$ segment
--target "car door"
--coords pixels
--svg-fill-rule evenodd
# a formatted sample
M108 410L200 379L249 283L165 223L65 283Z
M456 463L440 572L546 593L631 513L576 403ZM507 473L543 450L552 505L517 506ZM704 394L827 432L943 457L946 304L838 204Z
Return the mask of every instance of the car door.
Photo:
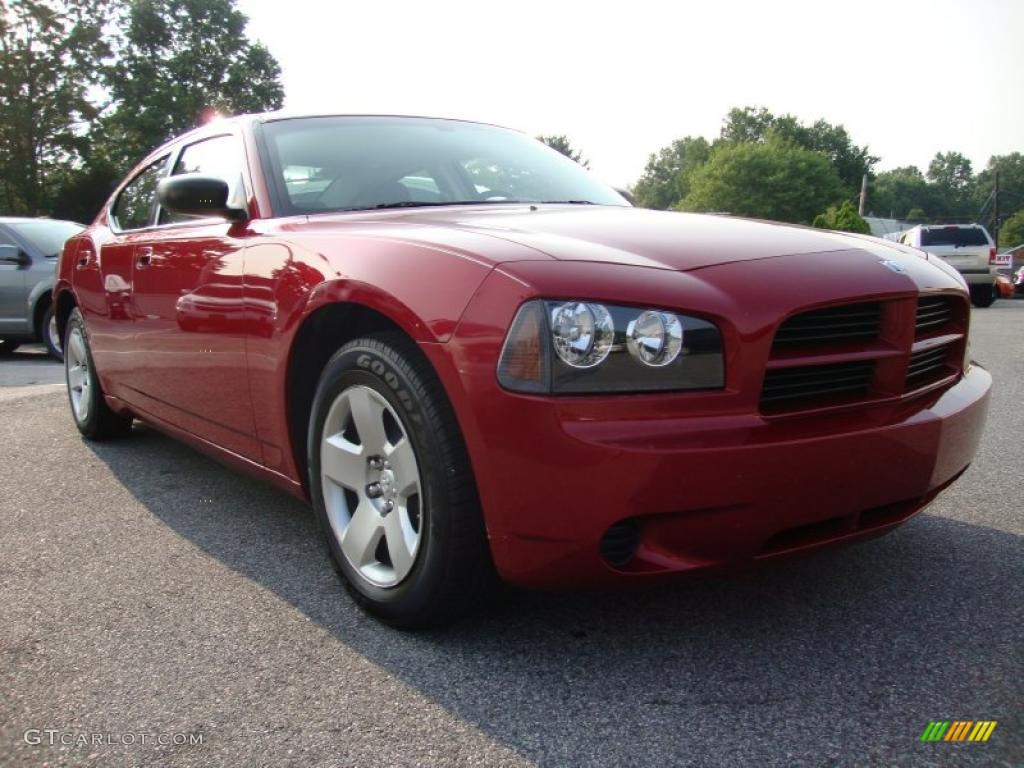
M31 329L27 314L26 289L26 275L28 265L0 262L0 337L7 335L20 335L30 333ZM21 245L5 227L0 224L0 245L13 246L21 250Z
M133 347L140 360L133 386L146 400L146 408L158 416L231 451L253 459L260 458L248 382L242 280L246 225L217 218L197 218L158 210L158 224L148 237L136 243L132 271ZM242 201L246 199L243 179L244 157L241 141L234 135L222 135L183 146L170 174L197 173L222 177Z
M107 218L107 226L95 229L91 242L81 244L74 258L74 280L76 293L86 320L92 354L107 394L132 402L138 371L137 360L134 355L134 320L131 303L132 264L137 244L152 237L151 231L155 224L157 183L166 174L170 156L164 155L141 170L124 186L110 207Z

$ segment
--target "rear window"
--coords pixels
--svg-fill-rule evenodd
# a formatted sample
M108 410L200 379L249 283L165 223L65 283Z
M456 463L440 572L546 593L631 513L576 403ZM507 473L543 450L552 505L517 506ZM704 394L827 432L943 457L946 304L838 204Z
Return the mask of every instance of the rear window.
M957 247L970 246L988 246L989 242L983 229L975 227L943 227L939 228L922 229L921 236L921 246L953 246Z

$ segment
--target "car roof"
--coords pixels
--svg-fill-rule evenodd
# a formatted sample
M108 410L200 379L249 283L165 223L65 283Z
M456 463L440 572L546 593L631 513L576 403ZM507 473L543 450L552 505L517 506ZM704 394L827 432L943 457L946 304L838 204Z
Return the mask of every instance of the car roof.
M177 137L181 138L190 134L207 129L213 125L241 125L299 119L320 118L377 118L442 121L463 123L503 128L507 130L518 130L494 123L470 119L420 115L376 113L342 113L330 111L299 111L283 109L256 113L250 113L216 118Z
M0 224L13 224L29 222L48 222L73 224L77 226L84 227L81 223L70 220L58 219L47 217L0 217Z

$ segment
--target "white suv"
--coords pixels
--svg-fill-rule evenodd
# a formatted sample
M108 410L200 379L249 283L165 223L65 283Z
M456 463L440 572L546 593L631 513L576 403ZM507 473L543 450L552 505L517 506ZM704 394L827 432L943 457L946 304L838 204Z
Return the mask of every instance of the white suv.
M983 226L976 224L933 224L917 226L901 234L898 238L899 242L925 251L942 259L961 273L969 285L972 303L979 307L989 307L996 298L995 282L996 268L994 264L996 257L996 248L992 238Z

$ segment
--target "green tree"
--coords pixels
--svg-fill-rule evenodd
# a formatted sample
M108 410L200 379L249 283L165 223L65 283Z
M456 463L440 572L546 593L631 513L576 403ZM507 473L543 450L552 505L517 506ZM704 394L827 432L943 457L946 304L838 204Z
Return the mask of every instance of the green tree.
M679 206L680 210L719 212L797 223L809 223L818 212L840 201L845 193L844 186L828 159L821 153L793 145L770 134L765 143L741 143L725 144L715 149L707 163L695 170L690 177L690 192Z
M783 139L797 146L822 153L828 158L851 196L859 191L863 175L868 174L879 159L869 153L868 148L855 145L844 127L820 119L810 125L804 125L791 114L776 116L763 107L756 107L732 108L723 122L720 140L727 143L764 142L772 135Z
M830 206L826 212L815 217L812 223L813 227L833 230L866 234L870 234L870 226L859 214L857 209L850 200L844 200L840 206Z
M674 207L689 193L689 179L692 171L707 162L711 149L709 143L702 137L688 137L676 141L649 157L644 173L634 186L632 192L638 206L662 210Z
M581 151L575 149L566 135L543 135L536 138L538 140L582 166L589 169L590 165L589 160L583 158Z
M984 223L991 225L994 208L992 197L994 187L995 171L998 170L1000 191L999 200L1000 216L1005 223L1014 212L1024 209L1024 154L1017 152L1010 154L990 157L986 168L975 176L974 204Z
M102 0L51 1L15 0L0 3L0 204L8 214L33 215L48 212L58 182L65 170L79 163L88 143L86 128L99 112L88 96L89 89L96 81L98 68L109 51L98 20L104 17L107 3Z
M1024 209L1021 209L1005 220L1003 223L999 233L999 243L1001 247L1014 247L1018 245L1024 244Z
M879 173L869 184L866 208L874 215L891 218L910 218L910 210L918 211L917 216L922 219L929 215L940 215L945 202L941 192L928 183L921 171L915 166L906 166Z
M283 101L279 64L263 45L250 41L244 33L248 18L235 7L235 0L136 0L126 5L118 22L124 31L115 64L107 71L107 86L117 106L98 128L103 155L98 160L123 170L166 139L189 129L216 114L263 111L280 108Z
M909 222L919 223L924 221L926 217L924 210L920 208L913 208L906 214L905 219Z
M970 160L960 153L951 151L947 153L937 153L928 166L927 177L940 194L946 211L930 212L934 216L950 218L970 217L976 210L972 202L974 181Z

